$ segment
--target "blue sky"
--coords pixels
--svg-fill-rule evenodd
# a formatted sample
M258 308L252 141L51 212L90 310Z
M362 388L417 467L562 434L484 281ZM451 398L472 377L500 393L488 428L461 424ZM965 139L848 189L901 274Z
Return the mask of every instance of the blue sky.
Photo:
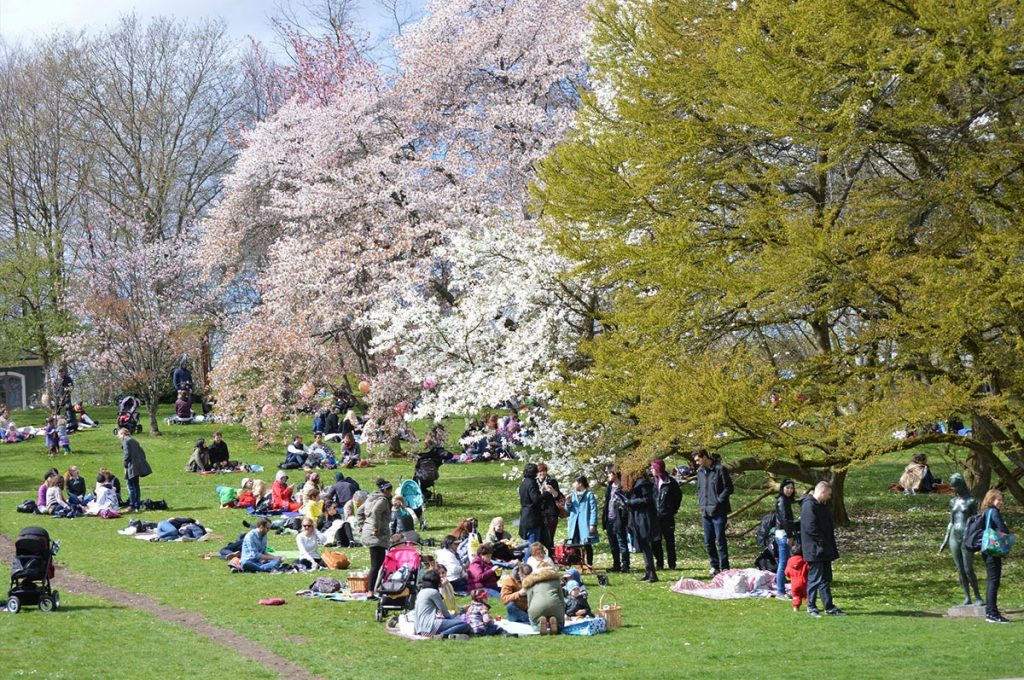
M249 35L265 43L273 41L273 35L269 27L269 18L277 13L282 0L0 0L0 35L9 43L26 42L60 29L95 30L114 23L121 14L133 12L144 18L163 15L192 19L220 17L226 19L229 35L241 44L247 44ZM359 10L358 29L378 36L390 31L393 24L376 0L358 0ZM406 0L407 9L414 12L422 9L426 0ZM291 3L298 8L303 4L301 1Z

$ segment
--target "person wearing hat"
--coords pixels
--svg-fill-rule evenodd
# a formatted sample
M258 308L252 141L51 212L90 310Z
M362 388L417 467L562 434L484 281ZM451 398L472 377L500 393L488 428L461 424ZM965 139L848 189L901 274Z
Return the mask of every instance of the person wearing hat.
M593 613L590 607L586 594L582 589L581 584L575 580L569 580L565 585L566 598L565 603L565 615L568 617L592 617Z
M796 499L794 480L786 478L782 480L775 505L775 539L778 552L778 565L776 577L776 593L778 597L786 597L785 586L786 581L785 570L788 559L791 555L789 539L799 540L800 532L799 524L794 520L793 505Z
M655 488L654 493L655 507L657 519L657 531L662 540L654 542L653 547L657 570L665 569L665 553L667 553L668 569L676 570L677 558L675 539L676 515L681 503L682 494L678 483L671 475L667 474L665 464L662 459L654 459L650 466Z
M376 482L377 490L370 494L357 511L357 518L358 524L361 528L361 539L362 545L368 547L370 555L369 582L371 589L375 587L378 577L390 540L391 498L393 494L393 489L391 483L380 477Z
M341 471L334 473L334 484L325 491L323 496L326 502L335 502L339 508L344 508L345 504L350 500L358 489Z
M297 512L302 506L292 498L293 490L291 486L287 485L288 477L287 471L279 469L275 476L275 481L272 486L271 493L271 509L287 512Z

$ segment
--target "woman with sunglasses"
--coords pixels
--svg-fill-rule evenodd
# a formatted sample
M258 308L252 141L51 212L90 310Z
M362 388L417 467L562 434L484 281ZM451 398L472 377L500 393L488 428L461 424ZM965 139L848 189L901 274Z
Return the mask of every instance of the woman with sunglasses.
M299 554L296 564L302 568L314 570L326 567L320 555L319 548L325 545L325 540L323 534L317 530L313 519L303 516L301 524L301 530L296 536L296 541Z

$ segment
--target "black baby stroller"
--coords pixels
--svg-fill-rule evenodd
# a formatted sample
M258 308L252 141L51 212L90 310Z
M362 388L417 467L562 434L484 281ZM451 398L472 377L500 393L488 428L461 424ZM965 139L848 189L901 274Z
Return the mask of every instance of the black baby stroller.
M139 409L140 403L136 397L130 395L123 398L119 403L119 411L116 425L113 429L115 436L121 428L127 429L130 434L135 434L141 432L142 428L140 421Z
M392 547L386 554L373 592L378 598L376 617L377 622L383 621L386 611L408 612L414 608L417 592L418 578L421 561L420 551L414 543L408 542Z
M442 494L433 492L433 486L439 478L439 468L443 460L444 449L435 448L419 455L415 464L413 479L417 482L422 492L425 504L441 507L444 503Z
M59 592L51 589L50 579L54 576L53 556L59 551L59 541L51 541L46 529L38 527L26 527L20 531L15 544L16 550L11 569L11 584L7 598L7 610L12 613L16 613L24 606L37 605L41 612L50 612L60 607Z

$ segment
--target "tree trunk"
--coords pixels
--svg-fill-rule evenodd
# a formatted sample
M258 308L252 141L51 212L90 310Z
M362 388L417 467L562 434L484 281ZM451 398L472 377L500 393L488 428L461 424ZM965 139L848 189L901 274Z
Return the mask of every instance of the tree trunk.
M972 495L977 498L981 498L991 485L991 468L988 457L983 455L977 451L971 450L966 460L963 473L964 479Z
M829 504L832 512L835 524L842 525L849 523L850 519L845 503L845 483L847 472L845 471L833 471L831 482L832 486L832 496Z
M159 392L151 392L147 401L147 408L149 416L150 426L150 436L161 436L162 434L158 428L158 421Z

